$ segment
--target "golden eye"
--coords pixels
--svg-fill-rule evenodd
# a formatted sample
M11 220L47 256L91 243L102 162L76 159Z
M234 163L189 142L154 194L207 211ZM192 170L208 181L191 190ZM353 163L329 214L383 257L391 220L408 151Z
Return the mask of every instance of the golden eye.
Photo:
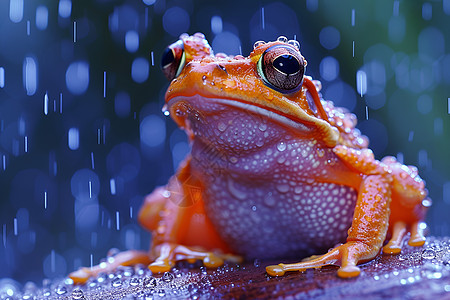
M283 93L291 93L300 89L302 84L306 66L305 60L298 50L288 45L275 45L265 50L258 62L258 72L267 85Z
M184 46L183 41L179 40L166 48L162 55L161 62L161 67L163 72L166 77L170 81L177 77L179 75L185 64L185 59Z

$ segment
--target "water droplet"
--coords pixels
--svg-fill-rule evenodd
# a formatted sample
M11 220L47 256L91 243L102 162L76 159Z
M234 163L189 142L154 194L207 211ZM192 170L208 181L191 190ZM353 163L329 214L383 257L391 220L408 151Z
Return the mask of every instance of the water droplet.
M55 290L56 294L61 295L63 295L67 293L67 289L66 287L61 285L62 286L58 286Z
M218 130L222 132L226 130L227 127L225 123L221 122L219 122L218 125Z
M296 188L295 186L294 193L298 194L301 194L303 190L302 187L298 186Z
M273 197L271 192L269 192L264 198L264 202L267 206L272 207L276 204L276 201L274 197Z
M142 284L144 288L153 288L157 286L157 282L156 278L152 277L147 277L143 279Z
M131 278L129 283L131 287L132 286L134 287L137 286L139 284L140 280L138 277L135 277Z
M264 145L264 141L260 139L255 142L257 143L255 143L257 147L262 147Z
M323 157L325 154L325 150L323 149L318 148L316 152L317 152L318 157Z
M267 42L263 41L259 40L261 41L256 41L253 46L253 50L254 49L258 47L265 44Z
M75 299L84 299L84 295L82 290L80 289L76 289L74 290L73 290L72 294L72 298Z
M256 268L260 267L260 260L259 259L255 259L253 263Z
M258 126L259 130L263 132L267 129L267 124L263 123L260 123Z
M287 184L278 184L277 183L276 188L280 193L285 193L289 191L289 185Z
M300 43L296 40L290 40L289 39L288 44L294 47L298 50L300 50Z
M277 149L281 152L285 150L286 148L286 144L283 142L281 142L277 144Z
M111 282L111 286L113 287L117 287L115 288L122 286L122 282L120 278L116 278Z
M234 164L235 163L237 163L238 159L235 157L231 157L230 156L229 161Z
M435 250L430 249L426 249L424 250L423 250L422 254L422 258L427 259L434 259L436 256L435 252L433 251Z
M102 282L106 281L107 278L107 274L103 272L99 273L99 274L97 278L97 282L100 283L104 283Z
M253 210L251 211L256 211L257 209L257 208L254 204L251 209Z
M287 43L288 40L287 37L283 36L279 36L277 39L277 41L285 43Z
M162 275L162 280L165 282L169 282L173 281L174 277L174 275L168 272L165 272L163 276Z

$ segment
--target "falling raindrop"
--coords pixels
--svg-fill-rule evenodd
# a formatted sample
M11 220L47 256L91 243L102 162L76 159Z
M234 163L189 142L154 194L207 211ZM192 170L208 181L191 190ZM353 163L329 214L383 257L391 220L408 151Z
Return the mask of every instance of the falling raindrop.
M148 79L149 73L149 64L146 58L138 57L133 62L131 68L131 76L134 81L138 83L142 83L146 81Z
M137 51L139 47L139 36L137 32L133 30L129 30L125 35L125 48L126 48L128 52L133 53Z
M110 181L110 189L111 195L115 195L116 193L116 183L114 178L111 178Z
M71 14L72 10L72 4L71 0L61 0L59 1L58 12L59 16L63 18L69 18Z
M77 61L72 63L71 63L67 69L65 77L68 90L72 93L76 95L80 95L86 92L88 88L89 84L89 64L85 61Z
M21 22L23 17L24 9L24 0L10 0L10 4L9 17L12 22L17 23Z
M44 96L44 114L47 115L48 115L48 106L49 100L47 91Z
M79 130L76 128L70 128L68 132L68 145L71 150L77 150L79 147Z
M43 5L36 7L36 27L40 30L44 30L47 28L48 24L48 10L46 6L41 6Z
M5 86L5 69L2 67L0 67L0 88L4 88Z
M365 71L361 70L358 70L356 76L356 84L357 90L361 97L367 92L367 76Z
M33 96L36 92L38 83L38 79L37 75L38 73L38 69L37 64L34 58L30 57L26 57L23 64L23 83L26 90L28 96Z

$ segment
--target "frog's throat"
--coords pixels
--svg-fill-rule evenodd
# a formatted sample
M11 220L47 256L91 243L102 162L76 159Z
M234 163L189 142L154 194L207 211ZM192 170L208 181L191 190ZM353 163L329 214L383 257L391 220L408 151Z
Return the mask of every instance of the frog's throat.
M185 103L201 103L207 101L231 107L261 115L262 115L288 127L301 132L315 134L317 139L322 141L326 146L331 147L336 146L339 138L339 133L338 129L327 122L321 119L311 116L304 112L296 108L295 114L288 114L267 106L262 106L239 99L214 98L206 97L197 94L192 96L175 96L168 101L164 108L169 110L172 117L177 124L182 127L185 127L185 117L177 115L176 111L181 107L176 104Z

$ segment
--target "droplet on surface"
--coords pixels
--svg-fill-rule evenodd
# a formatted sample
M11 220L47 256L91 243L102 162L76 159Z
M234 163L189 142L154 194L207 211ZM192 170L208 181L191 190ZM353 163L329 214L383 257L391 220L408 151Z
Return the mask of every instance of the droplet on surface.
M165 272L162 277L161 279L165 282L169 282L173 281L174 277L174 275L168 272Z
M422 254L422 258L427 259L434 259L436 256L435 251L431 249L426 249L424 250L423 250Z
M116 278L111 282L111 286L116 288L122 286L122 282L121 278Z
M74 290L73 290L72 294L72 298L75 299L84 299L84 294L82 290L80 289L76 289Z
M280 142L277 144L277 148L280 152L284 152L282 151L286 150L286 143L282 142Z
M218 130L222 132L226 130L227 127L225 123L221 122L219 122L218 125Z
M157 279L153 277L147 277L143 279L142 284L144 288L153 288L157 286Z

